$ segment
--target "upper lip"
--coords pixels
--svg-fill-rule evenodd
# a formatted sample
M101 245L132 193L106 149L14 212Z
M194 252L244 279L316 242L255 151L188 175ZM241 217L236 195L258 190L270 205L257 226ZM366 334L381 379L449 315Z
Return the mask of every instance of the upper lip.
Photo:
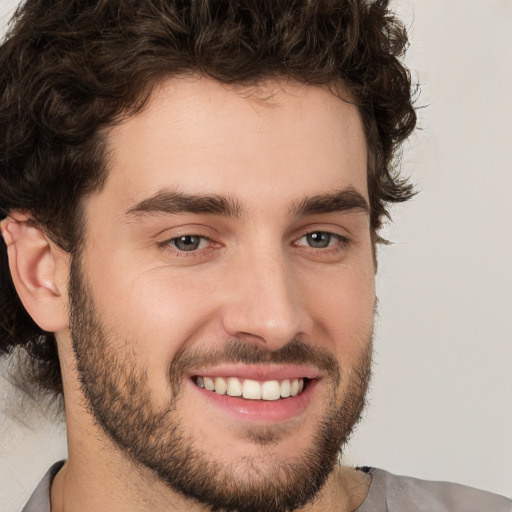
M249 379L257 381L264 381L305 378L312 379L319 377L319 370L314 367L302 365L273 364L257 365L246 365L248 364L230 365L225 364L207 368L199 368L195 371L189 372L189 377L199 376L212 378L219 377L227 378L234 377L241 379Z

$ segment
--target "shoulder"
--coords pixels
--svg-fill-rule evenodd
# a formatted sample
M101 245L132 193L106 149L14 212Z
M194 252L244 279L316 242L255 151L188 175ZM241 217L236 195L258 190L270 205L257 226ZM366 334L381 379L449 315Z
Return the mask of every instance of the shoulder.
M52 481L57 473L63 465L65 461L61 461L56 463L49 469L32 494L29 500L21 512L50 512L50 492Z
M367 471L372 477L372 481L368 495L363 504L359 507L358 512L472 512L512 512L512 500L489 492L458 484L446 482L421 480L416 478L395 475L384 470L368 467Z

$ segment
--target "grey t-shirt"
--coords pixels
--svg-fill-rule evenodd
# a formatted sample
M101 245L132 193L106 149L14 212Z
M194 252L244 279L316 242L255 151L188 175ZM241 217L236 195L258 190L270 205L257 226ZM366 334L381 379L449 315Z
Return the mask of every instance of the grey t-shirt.
M371 475L372 479L368 495L363 504L358 508L356 512L512 512L512 500L492 493L453 483L428 481L414 478L394 475L384 470L373 468L362 468ZM22 512L50 512L50 491L52 480L63 465L62 461L52 466L35 490Z
M430 481L404 476L398 476L383 470L374 468L364 468L373 477L368 494L362 505L358 508L356 512L512 512L512 500L493 493L454 483L435 481Z

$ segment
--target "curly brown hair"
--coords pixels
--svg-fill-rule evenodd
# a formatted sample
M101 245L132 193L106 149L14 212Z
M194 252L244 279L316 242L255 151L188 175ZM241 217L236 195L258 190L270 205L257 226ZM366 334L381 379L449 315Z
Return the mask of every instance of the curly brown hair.
M0 54L0 219L17 210L26 211L60 246L73 255L79 251L82 232L80 207L87 194L101 189L107 173L103 131L143 108L155 84L165 77L196 72L227 84L256 85L264 79L286 76L308 85L341 86L361 112L369 148L368 181L371 212L370 223L376 240L388 203L404 201L412 196L412 187L397 174L396 151L414 129L416 118L412 99L410 74L400 60L407 45L406 30L388 9L387 1L337 0L27 0L16 10ZM25 310L15 291L8 267L5 242L0 237L0 354L7 354L19 345L30 355L31 379L41 388L57 395L63 391L54 334L40 330Z

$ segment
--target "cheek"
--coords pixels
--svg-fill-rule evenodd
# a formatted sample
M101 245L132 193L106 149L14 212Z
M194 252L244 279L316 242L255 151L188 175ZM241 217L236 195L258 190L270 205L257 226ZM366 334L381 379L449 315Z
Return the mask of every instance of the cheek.
M308 304L308 308L314 321L315 329L312 339L328 345L328 349L335 354L343 367L343 361L350 361L365 349L371 339L373 328L375 304L376 300L375 291L375 281L372 267L368 266L367 269L361 267L330 272L324 279L317 279L311 282Z
M135 358L138 367L147 371L150 387L154 389L169 390L168 371L169 365L178 351L186 346L193 345L201 338L215 336L214 320L216 307L213 300L215 285L208 280L169 272L165 267L148 267L132 261L123 264L113 256L110 261L117 261L116 265L106 263L102 265L98 259L89 266L88 282L94 291L94 301L103 324L109 334L109 342L119 346L127 356ZM128 271L127 268L136 268L136 271Z

